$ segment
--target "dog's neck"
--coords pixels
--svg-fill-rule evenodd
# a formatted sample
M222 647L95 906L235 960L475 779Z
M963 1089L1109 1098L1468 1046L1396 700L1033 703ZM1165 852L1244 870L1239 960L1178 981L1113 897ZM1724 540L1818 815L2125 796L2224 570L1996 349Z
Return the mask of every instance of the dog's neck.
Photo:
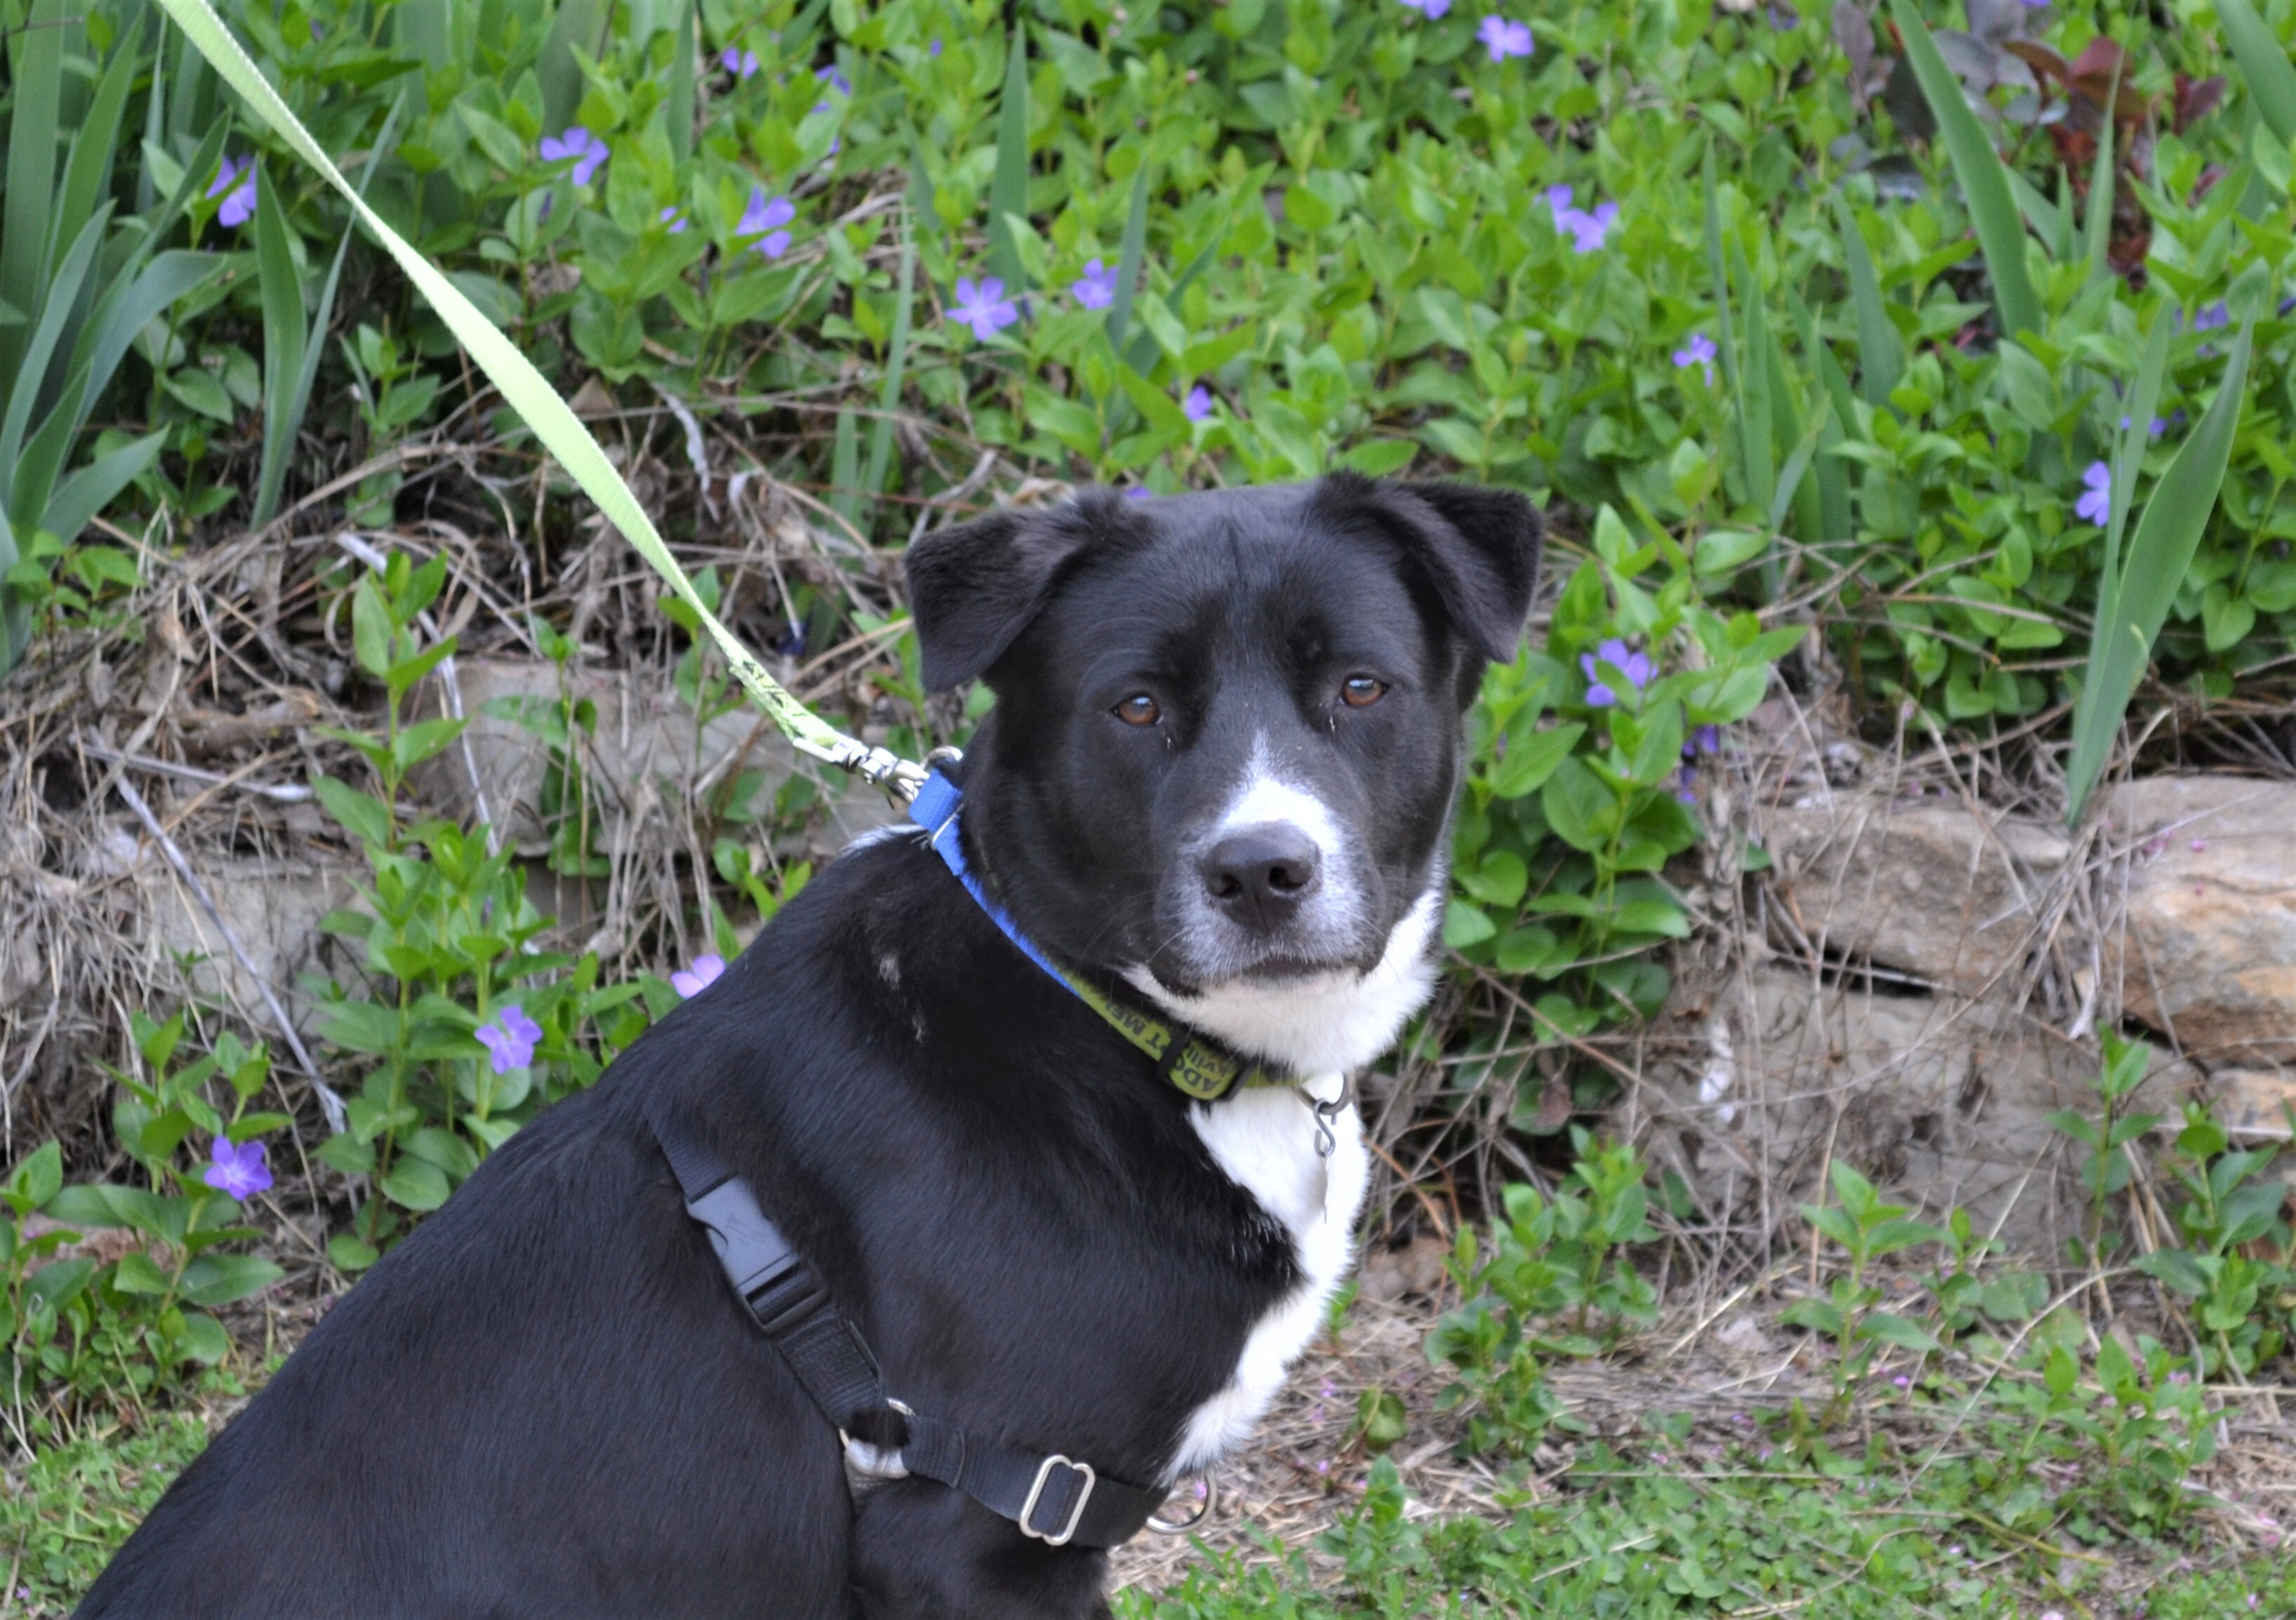
M1242 1052L1308 1076L1360 1069L1386 1051L1432 990L1435 973L1433 947L1442 918L1446 878L1439 869L1435 880L1391 931L1380 961L1366 973L1334 972L1277 985L1229 984L1189 995L1173 992L1141 965L1124 970L1126 980L1165 1011Z

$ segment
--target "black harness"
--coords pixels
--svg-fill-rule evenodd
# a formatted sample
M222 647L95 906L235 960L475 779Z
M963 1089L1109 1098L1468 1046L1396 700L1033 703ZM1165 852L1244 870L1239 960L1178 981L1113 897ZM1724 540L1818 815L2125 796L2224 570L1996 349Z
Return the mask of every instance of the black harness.
M842 1442L864 1420L897 1414L908 1433L895 1462L868 1469L887 1477L922 1477L958 1490L1048 1545L1105 1549L1119 1545L1144 1528L1168 1492L1115 1480L1066 1455L1037 1453L965 1431L955 1424L914 1412L885 1394L878 1364L858 1330L840 1314L807 1263L759 1207L749 1187L713 1154L671 1125L657 1094L646 1106L646 1118L680 1186L688 1215L703 1227L729 1282Z

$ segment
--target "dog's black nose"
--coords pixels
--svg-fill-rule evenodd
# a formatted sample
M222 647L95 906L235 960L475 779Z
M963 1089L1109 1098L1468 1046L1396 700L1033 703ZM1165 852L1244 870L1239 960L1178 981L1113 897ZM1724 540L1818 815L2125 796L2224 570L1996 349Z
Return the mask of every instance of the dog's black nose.
M1242 829L1220 839L1203 858L1201 869L1208 894L1214 904L1247 928L1269 929L1289 920L1297 904L1314 890L1319 877L1319 847L1300 829L1284 822L1271 822Z

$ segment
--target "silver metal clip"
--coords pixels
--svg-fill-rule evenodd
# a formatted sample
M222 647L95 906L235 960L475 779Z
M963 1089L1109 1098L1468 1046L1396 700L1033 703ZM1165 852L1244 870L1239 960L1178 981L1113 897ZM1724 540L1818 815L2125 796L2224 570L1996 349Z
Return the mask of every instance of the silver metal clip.
M1096 1482L1096 1473L1089 1464L1076 1461L1063 1455L1054 1454L1043 1459L1018 1519L1019 1526L1024 1535L1043 1541L1049 1547L1065 1546L1076 1531ZM1056 1465L1084 1475L1083 1484L1067 1521L1056 1535L1036 1530L1031 1522L1036 1507Z

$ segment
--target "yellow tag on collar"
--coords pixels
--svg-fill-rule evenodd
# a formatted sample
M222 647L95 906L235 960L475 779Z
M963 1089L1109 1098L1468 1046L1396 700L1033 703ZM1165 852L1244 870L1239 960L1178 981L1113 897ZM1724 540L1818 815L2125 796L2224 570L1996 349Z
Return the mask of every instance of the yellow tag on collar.
M1236 1088L1293 1084L1201 1040L1189 1037L1174 1051L1178 1035L1173 1027L1126 1005L1111 1001L1082 979L1063 975L1064 980L1076 994L1136 1047L1156 1061L1166 1078L1186 1095L1201 1101L1215 1101Z

